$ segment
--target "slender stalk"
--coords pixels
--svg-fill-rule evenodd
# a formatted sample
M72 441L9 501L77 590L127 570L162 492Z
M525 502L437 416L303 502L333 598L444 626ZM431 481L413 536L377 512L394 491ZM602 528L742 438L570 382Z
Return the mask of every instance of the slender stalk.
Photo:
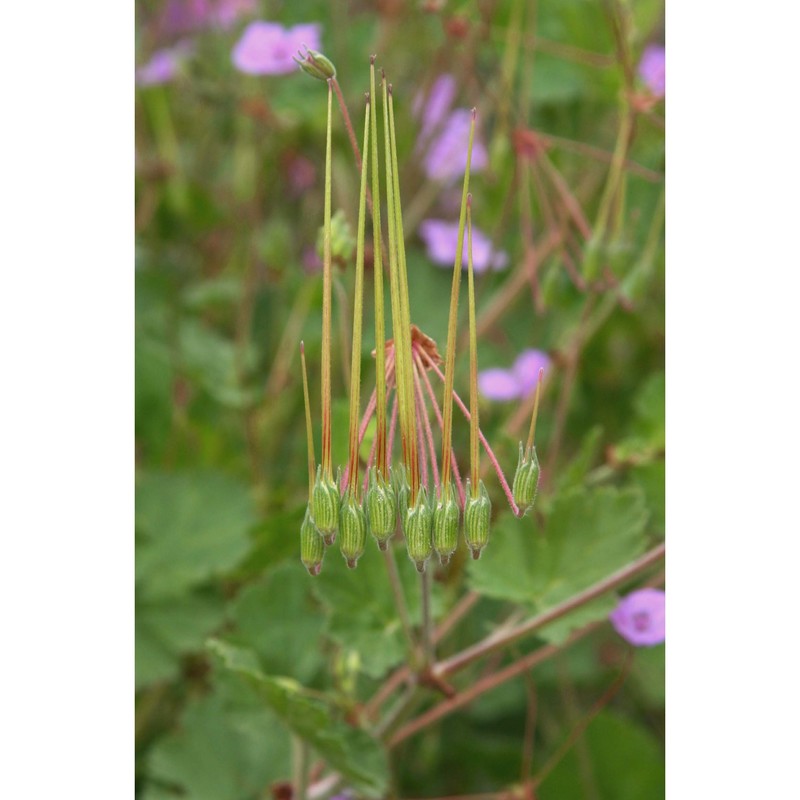
M415 358L419 373L422 377L426 390L441 430L443 420L436 396L419 354L417 351ZM463 509L465 501L465 495L463 483L460 474L455 454L451 448L451 465L457 488L460 505Z
M307 795L308 751L308 747L304 740L296 736L292 736L293 774L293 784L295 792L294 797L298 800L306 800Z
M462 200L451 290L445 370L445 384L443 401L442 466L441 471L443 487L450 483L450 460L452 445L452 407L457 326L458 303L463 255L464 233L467 212L470 170L477 110L473 108L468 144L467 159L462 191Z
M358 495L359 444L358 422L360 399L360 381L363 307L363 285L366 207L367 165L364 161L361 172L356 258L355 295L354 301L350 393L350 426L348 475L349 485L357 501ZM370 102L368 95L365 115L364 136L364 152L369 144Z
M473 499L477 498L479 493L479 422L477 376L477 343L475 311L474 271L472 247L472 230L471 213L472 197L468 194L467 201L468 274L468 295L469 317L470 351L470 453L471 487Z
M655 565L665 557L665 544L661 543L636 560L579 593L511 629L492 634L481 641L435 666L432 671L439 677L444 677L459 671L480 658L504 648L608 592Z
M426 667L434 662L435 658L435 654L433 636L433 628L431 602L431 597L432 581L431 570L426 570L420 575L421 587L422 627L422 639L424 666Z
M382 248L381 243L382 231L380 201L372 209L374 257L375 329L376 355L376 385L377 399L376 436L377 446L376 461L378 472L384 479L388 479L388 461L386 449L386 388L385 365L385 329ZM372 195L380 199L380 188L376 102L374 55L370 59L370 116L371 134L370 151L372 175Z
M390 291L396 367L395 382L396 387L395 397L398 405L403 459L407 470L410 470L409 455L409 448L414 437L410 436L408 423L407 394L400 388L406 385L405 363L402 357L403 342L407 339L409 332L406 328L404 337L401 308L399 272L397 250L397 238L394 184L392 176L391 144L389 130L387 87L385 77L382 81L384 131L384 151L387 191Z
M629 647L626 653L626 657L619 674L608 688L594 704L587 714L577 722L564 742L551 756L533 780L533 789L541 785L547 776L575 743L583 734L588 726L604 707L612 700L624 683L628 676L633 663L633 649Z
M309 500L312 496L315 480L315 475L316 469L310 404L307 374L305 356L304 344L301 340L300 347L304 396L307 437L308 465L309 475Z
M321 381L322 403L322 471L329 480L333 479L331 459L331 300L332 274L331 233L331 214L332 114L332 98L331 83L329 79L328 89L325 176L323 244L323 308Z
M485 437L483 433L479 431L479 439L494 469L510 507L513 513L518 517L522 516L522 512L516 504L513 498L513 493L506 479L498 460ZM454 390L451 395L467 420L470 421L471 417L470 413L466 406ZM445 380L444 376L441 371L432 359L423 350L422 355L426 362L436 373L440 379Z
M527 442L527 447L526 451L530 452L534 443L535 431L538 414L541 387L542 385L544 369L540 368L538 377L534 403L531 420Z
M390 148L392 166L391 173L391 190L394 196L395 237L397 249L398 282L399 294L399 308L401 316L401 338L399 342L395 336L395 345L398 361L403 361L402 383L398 384L398 391L405 396L408 460L406 465L409 470L410 495L409 500L411 506L415 503L420 484L419 471L419 455L417 450L416 429L416 418L414 413L412 367L411 362L411 325L402 212L400 197L399 176L394 116L392 87L388 84L388 108ZM389 179L387 170L387 184Z
M409 649L409 654L413 659L417 646L413 631L408 606L396 563L393 549L390 545L383 553L387 568L390 585L394 598L396 607L407 642Z
M353 127L347 107L345 102L337 79L334 76L329 82L336 94L337 101L341 111L350 143L353 150L358 171L362 170L362 159Z
M499 671L493 671L485 677L479 680L466 690L441 702L400 728L389 741L389 747L393 748L406 739L444 717L469 704L479 696L554 656L599 627L604 622L593 622L571 635L564 643L557 645L553 644L544 646L518 661Z

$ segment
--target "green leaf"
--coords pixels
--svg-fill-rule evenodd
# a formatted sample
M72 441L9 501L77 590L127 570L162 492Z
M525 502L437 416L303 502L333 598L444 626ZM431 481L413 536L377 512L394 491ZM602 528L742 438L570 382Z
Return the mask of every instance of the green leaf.
M208 636L222 623L224 616L223 603L218 597L195 595L152 602L137 602L135 622L135 658L136 688L159 680L172 679L178 676L181 656L186 653L202 650Z
M288 678L264 675L257 667L254 654L213 639L207 646L227 668L239 674L291 731L309 744L331 767L339 772L352 787L368 798L381 798L387 790L388 766L386 755L379 743L363 730L354 728L337 718L332 704L312 695L297 682Z
M138 483L136 495L137 533L136 576L141 598L177 597L191 587L213 577L221 575L236 565L249 549L248 531L256 520L256 512L248 487L232 477L212 471L190 471L182 473L148 473Z
M561 471L557 477L558 484L558 490L562 492L574 486L578 486L582 484L587 474L595 462L600 451L603 429L599 425L593 427L584 437L579 451L566 468Z
M299 557L293 563L281 565L269 571L261 582L247 587L238 597L233 608L236 631L232 638L256 652L264 669L269 673L290 675L302 682L309 682L323 662L317 645L324 626L324 618L314 606L311 596L312 579L300 562Z
M619 569L642 553L646 544L644 533L647 514L641 492L635 489L600 488L592 490L575 489L556 497L544 528L538 529L535 515L519 521L510 517L498 524L483 557L469 566L469 582L474 590L490 597L529 604L537 611L542 611L572 596ZM571 615L556 627L545 629L544 635L559 639L578 625L607 613L609 600L601 598L572 619Z
M646 463L658 457L665 449L665 376L662 372L651 376L645 383L634 401L634 419L629 436L617 444L615 451L616 457L621 460L629 460L639 463Z
M288 735L269 710L261 708L230 709L222 690L189 705L177 729L156 744L149 758L149 773L155 780L176 788L174 793L158 787L149 788L144 798L188 797L192 800L239 800L246 797L259 797L265 786L274 781L289 778L291 758Z
M390 668L400 663L407 653L407 647L383 557L371 540L354 573L346 567L344 561L336 550L327 554L321 574L314 582L315 593L330 610L329 635L347 649L358 652L361 671L373 678L379 678ZM397 549L394 553L413 625L421 622L419 574L404 552ZM434 585L432 612L437 617L441 608L439 587Z
M246 373L253 368L257 354L252 346L246 346L242 352L238 354L236 344L213 330L194 320L187 320L181 326L179 336L181 366L191 379L195 381L212 397L221 404L236 409L244 408L256 401L259 393L242 387L240 380L240 373Z
M664 753L661 745L649 732L623 717L608 711L602 711L590 724L585 734L586 746L591 764L589 769L581 769L574 747L544 780L537 793L540 800L582 800L589 795L582 782L587 773L594 786L594 796L616 800L658 800L665 795Z

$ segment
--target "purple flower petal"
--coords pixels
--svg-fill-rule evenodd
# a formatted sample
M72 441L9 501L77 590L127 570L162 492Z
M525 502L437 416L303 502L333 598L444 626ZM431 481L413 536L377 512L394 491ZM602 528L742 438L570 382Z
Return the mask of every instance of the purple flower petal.
M163 84L172 80L178 73L183 63L190 53L192 48L191 43L187 42L180 42L171 48L166 48L156 51L147 63L138 69L136 75L139 86L150 86Z
M257 9L257 4L256 0L219 0L216 7L214 17L215 21L222 29L226 30L232 27L240 17L254 13Z
M423 96L421 92L416 95L412 110L415 117L422 119L422 128L419 138L419 142L426 142L433 131L438 129L451 107L456 94L456 82L454 76L447 74L442 74L434 81L427 96Z
M651 588L646 588L633 592L621 600L609 618L617 632L633 646L653 646L665 641L665 595L663 591Z
M213 20L213 10L210 0L170 0L167 4L161 19L161 24L165 32L169 34L180 34L198 30L211 24Z
M458 241L458 223L435 219L428 219L420 223L419 232L425 244L428 257L437 265L451 268L454 264ZM473 266L476 273L482 273L491 268L499 269L507 263L507 255L501 251L494 251L489 238L478 227L472 226ZM462 269L468 269L468 245L467 236L465 231L462 255Z
M432 180L448 181L462 177L466 167L467 153L472 112L466 109L456 109L448 117L440 134L433 139L422 162L426 173ZM488 162L488 155L485 147L476 134L473 146L471 172L476 173L484 169Z
M649 44L645 49L639 64L638 71L640 77L654 96L662 98L665 94L665 48L658 44Z
M535 390L538 380L539 370L543 368L546 376L551 364L551 360L545 352L535 349L529 349L522 352L515 361L512 370L520 388L520 393L523 397Z
M237 69L248 74L259 75L274 75L291 73L297 69L294 58L303 45L316 50L320 49L320 26L316 24L303 24L287 29L277 23L260 21L256 21L247 26L232 52L232 60Z
M520 397L520 391L517 379L511 371L499 368L491 368L478 373L478 386L482 395L491 400L508 401Z

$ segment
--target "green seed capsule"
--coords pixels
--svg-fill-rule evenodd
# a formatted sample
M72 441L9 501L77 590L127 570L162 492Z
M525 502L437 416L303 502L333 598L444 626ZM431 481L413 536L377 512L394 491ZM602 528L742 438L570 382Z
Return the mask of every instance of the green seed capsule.
M427 493L424 487L419 490L414 507L409 507L406 513L404 529L407 549L410 558L415 564L417 569L420 573L424 572L426 563L432 552L432 530L433 514L428 502Z
M364 552L366 541L366 516L362 507L356 500L353 490L348 490L341 504L339 524L340 532L340 548L349 568L355 568L358 560Z
M307 49L307 55L301 60L296 60L300 67L308 74L315 78L322 80L327 80L336 77L336 69L329 59L317 51L309 49Z
M466 484L466 497L464 517L464 525L465 539L472 553L473 559L478 559L489 538L491 507L491 502L482 479L479 482L479 490L478 497L474 498L472 496L469 477Z
M322 475L321 466L318 465L315 484L313 489L311 501L312 515L314 522L326 545L332 545L335 541L338 528L340 497L336 482Z
M515 503L524 514L533 507L536 497L540 473L540 469L535 447L531 447L527 452L523 452L523 446L520 442L518 463L512 486L512 491Z
M433 513L433 546L442 564L447 564L457 547L460 510L451 486L449 483L442 488L440 498Z
M403 532L405 535L405 527L408 510L408 501L410 490L404 465L401 464L397 469L390 469L391 480L395 493L397 509Z
M310 506L307 506L305 517L301 526L301 560L304 565L312 576L318 575L321 569L325 548L322 538L314 523L311 512Z
M365 500L369 529L381 550L386 550L390 539L395 531L397 515L397 503L394 489L390 482L377 472L377 468L373 467L370 471L368 488Z

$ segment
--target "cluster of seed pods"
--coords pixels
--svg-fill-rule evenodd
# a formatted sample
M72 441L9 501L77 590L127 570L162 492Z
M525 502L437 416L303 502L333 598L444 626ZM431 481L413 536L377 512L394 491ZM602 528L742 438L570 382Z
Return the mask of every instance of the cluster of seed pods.
M477 355L469 177L476 114L473 110L463 187L458 242L453 272L446 357L442 359L433 340L411 323L399 187L391 85L382 77L384 170L388 244L382 230L374 56L370 66L370 91L367 95L360 181L350 388L349 460L334 476L331 458L331 172L332 88L335 70L328 58L309 50L297 61L306 72L328 82L328 101L323 238L322 423L322 451L319 466L315 461L307 372L303 345L301 349L309 461L309 501L301 530L301 560L312 575L320 573L325 551L337 541L348 567L355 568L371 534L382 551L400 530L409 556L421 574L434 552L442 564L448 563L457 548L460 530L473 557L478 559L489 538L492 507L489 494L479 474L479 449L482 445L493 466L513 512L520 517L533 506L539 481L539 464L533 442L542 376L540 372L527 446L520 445L519 460L512 488L508 484L478 424ZM374 251L376 386L362 415L360 409L365 229L367 204L372 208ZM467 236L470 344L470 408L453 391L457 315L465 231ZM470 425L470 473L463 481L452 448L453 402L457 404ZM389 271L393 338L386 341L383 288L385 261ZM377 423L363 479L359 477L361 445L373 415ZM441 431L441 460L437 460L431 416ZM434 375L444 384L441 405L431 380ZM391 464L397 437L402 458L399 464ZM371 172L371 194L367 188L367 175Z

